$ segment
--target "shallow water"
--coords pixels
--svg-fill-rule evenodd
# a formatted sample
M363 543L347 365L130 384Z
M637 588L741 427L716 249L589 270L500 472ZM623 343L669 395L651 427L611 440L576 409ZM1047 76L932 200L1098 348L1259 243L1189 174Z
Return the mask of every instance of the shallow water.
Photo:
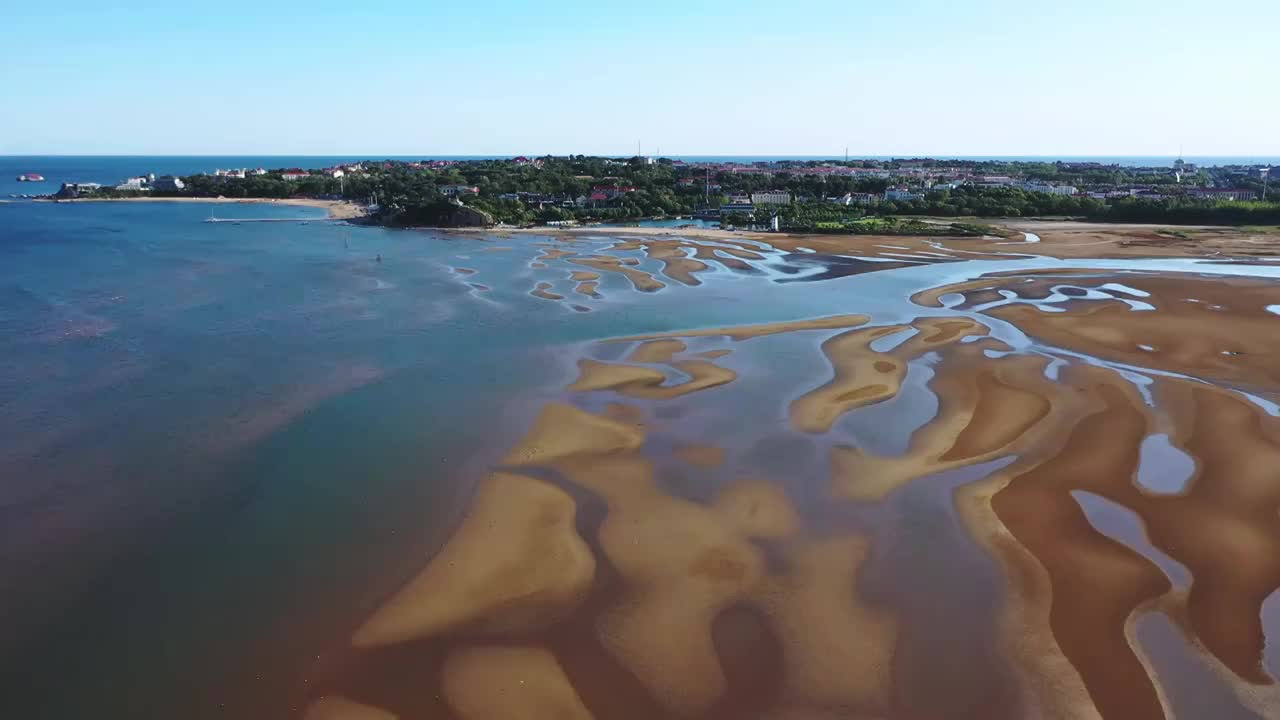
M1025 255L1017 244L975 254L961 241L902 239L849 253L748 240L687 241L621 236L456 235L320 224L206 225L199 205L0 206L0 476L0 659L5 695L27 714L42 717L486 717L1075 717L1093 707L1105 717L1274 716L1275 587L1280 584L1280 484L1269 469L1280 452L1273 359L1279 267L1195 260L1063 260ZM310 209L234 206L244 217L296 216Z

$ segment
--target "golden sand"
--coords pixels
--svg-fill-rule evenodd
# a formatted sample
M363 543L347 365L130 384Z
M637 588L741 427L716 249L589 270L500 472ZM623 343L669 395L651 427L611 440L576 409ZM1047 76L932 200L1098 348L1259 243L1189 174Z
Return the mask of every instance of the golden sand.
M605 405L603 413L605 417L621 422L639 427L643 429L647 421L647 417L644 411L640 408L636 406L622 403L610 402Z
M884 326L846 332L823 343L823 350L835 370L835 376L830 382L798 398L791 404L790 413L793 427L804 432L821 433L828 431L839 416L857 407L882 401L896 395L906 374L906 363L892 356L871 350L869 345L876 340L906 330L906 326Z
M909 453L896 457L880 457L849 446L836 446L831 451L832 490L839 497L861 501L878 500L912 480L943 471L987 461L1016 452L1021 445L1036 440L1041 432L1048 432L1053 423L1043 423L1051 407L1045 397L1052 393L1052 385L1042 377L1047 360L1032 356L1012 356L993 362L985 361L978 346L961 346L949 349L931 386L942 398L937 415L911 437Z
M627 396L655 400L671 399L727 384L737 378L737 373L732 370L718 366L709 361L700 359L674 362L670 365L690 376L690 381L669 386L635 385L620 388L619 392Z
M628 279L636 290L644 292L652 292L664 288L665 284L655 278L650 274L625 265L620 259L609 256L595 255L570 259L569 262L594 269L594 270L621 274Z
M533 646L475 646L450 653L443 670L442 685L446 700L461 720L591 720L592 716L572 686L554 655L545 648Z
M537 260L541 260L552 261L573 256L577 253L573 250L569 250L553 247L547 247L538 255Z
M642 343L627 358L629 362L653 364L654 363L670 363L675 355L685 351L688 347L680 340L668 339L670 340L654 340Z
M978 321L959 315L922 317L905 324L873 328L859 315L637 336L606 341L634 343L622 363L582 359L571 390L601 413L549 403L501 463L562 484L572 494L535 478L498 472L483 484L455 537L356 634L362 648L434 637L442 646L441 692L459 718L589 717L586 700L602 719L639 720L641 713L605 712L581 657L593 658L633 693L663 710L646 716L720 718L726 702L763 684L753 718L885 718L903 715L902 694L922 687L910 658L923 649L910 624L920 611L884 602L875 576L887 574L922 588L938 579L885 565L901 555L893 534L904 497L924 503L915 481L981 463L1003 461L1002 469L945 495L973 540L1001 568L991 602L996 626L991 667L1008 667L1022 708L995 708L1007 717L1155 719L1171 715L1176 678L1160 677L1134 633L1140 613L1163 612L1185 636L1188 653L1235 698L1262 717L1280 717L1280 691L1263 668L1262 605L1280 585L1280 425L1235 388L1274 395L1277 381L1279 288L1268 281L1059 271L995 275L919 294L915 301L937 309L948 292L964 296L961 308L1000 299L1000 289L1043 300L1058 283L1096 288L1115 281L1143 291L1156 312L1136 312L1114 300L1071 300L1059 314L1015 304L984 311L1014 324L1044 346L1191 377L1156 375L1147 387L1153 406L1113 369L1072 362L1048 380L1046 356L1024 352L988 358L986 349L1007 349ZM812 439L812 453L828 453L830 476L722 481L726 452L688 429L714 412L733 412L737 374L712 362L729 350L703 351L684 361L688 336L742 339L813 329L843 330L820 345L832 373L811 380L789 407L792 428ZM927 357L938 407L899 455L879 456L830 434L843 415L898 394L909 364ZM1152 546L1187 569L1194 582L1179 588L1146 553L1104 533L1073 493L1087 492L1134 513ZM1181 491L1158 492L1138 484L1139 448L1155 432L1195 459L1194 474ZM687 241L639 239L613 249L644 249L655 261L689 259ZM722 645L724 617L748 611L761 638ZM744 444L777 429L743 416ZM882 353L871 344L898 332L903 341ZM664 406L664 402L728 384L728 389ZM768 677L742 677L750 661L768 670ZM641 271L591 256L609 272ZM967 239L967 248L997 247L995 239ZM574 281L594 282L595 271L574 271ZM679 465L652 455L669 446ZM529 646L481 645L495 637ZM983 650L946 647L949 658ZM921 250L932 247L899 238L891 242ZM863 239L830 238L831 248ZM689 377L671 382L668 367ZM938 718L955 709L935 704Z
M365 216L365 208L352 202L344 200L330 200L307 198L289 198L285 199L265 198L229 198L220 196L207 198L187 197L143 197L58 199L53 201L58 203L101 202L153 203L246 204L267 204L312 207L325 209L329 217L335 219L353 219Z
M708 265L698 260L688 258L685 253L685 243L652 242L646 244L645 250L648 257L661 261L663 265L663 274L686 285L694 286L702 284L693 274L708 270Z
M723 448L705 445L680 445L672 451L676 457L687 463L700 467L708 468L717 467L723 464L725 459L725 452Z
M992 224L996 234L986 237L875 235L811 235L723 230L710 228L661 228L651 227L609 228L609 235L629 238L624 248L638 249L648 242L675 242L695 244L697 240L715 240L715 250L745 259L758 259L762 257L748 240L767 244L778 250L794 252L803 247L822 253L873 256L883 253L882 244L904 247L896 253L959 251L967 259L1003 259L1011 253L1027 253L1056 258L1184 257L1248 256L1263 257L1280 256L1280 233L1260 228L1178 226L1176 235L1159 225L1085 223L1066 221L1037 221L1018 219L980 219L976 222ZM559 238L567 241L581 235L600 235L600 228L588 227L557 230ZM1027 231L1036 233L1042 241L1031 245L1018 242ZM508 230L512 234L546 235L546 228ZM719 245L728 245L741 248L738 252Z
M712 388L732 382L737 376L735 372L702 359L673 362L671 366L691 376L687 382L665 385L666 374L650 368L584 359L579 361L580 376L568 389L581 392L611 390L628 397L653 400L670 399Z
M759 551L708 509L695 503L654 493L648 496L638 494L630 501L612 506L598 534L602 551L629 588L625 598L602 616L598 624L601 643L667 708L682 715L702 713L724 693L727 684L712 640L711 625L717 614L742 598L760 581L765 567Z
M864 538L853 536L798 541L786 547L786 574L771 578L767 587L760 592L761 601L783 648L783 672L787 698L809 705L854 709L860 717L888 717L892 664L896 635L895 621L888 614L868 608L856 597L856 578L870 547Z
M597 361L589 359L581 359L578 364L580 373L578 380L567 388L572 391L583 392L622 388L633 385L660 385L667 380L663 372L650 368Z
M535 287L529 294L543 299L556 301L565 299L563 296L549 291L553 286L551 282L538 282Z
M777 334L808 330L839 329L859 326L869 322L869 317L862 315L841 315L835 316L801 320L732 327L674 331L616 338L612 342L624 342L666 338L711 337L727 337L737 341Z
M729 248L715 247L697 244L693 246L694 258L702 261L718 263L730 269L742 271L748 271L752 269L752 265L739 258L745 255L753 259L764 259L760 254ZM731 257L725 257L718 253L723 253Z
M525 438L509 451L501 463L510 465L531 464L549 464L557 460L584 454L603 454L637 450L644 442L645 434L636 426L583 411L564 403L550 403L543 408Z
M595 571L595 559L574 528L575 504L567 494L551 485L532 478L508 473L494 473L479 486L473 505L452 539L405 587L390 599L357 631L353 643L359 647L374 647L428 637L462 628L502 636L541 627L573 610L590 586Z
M776 484L767 480L737 480L720 491L714 502L713 509L745 536L753 538L780 539L788 537L796 533L800 527L800 518L783 489Z

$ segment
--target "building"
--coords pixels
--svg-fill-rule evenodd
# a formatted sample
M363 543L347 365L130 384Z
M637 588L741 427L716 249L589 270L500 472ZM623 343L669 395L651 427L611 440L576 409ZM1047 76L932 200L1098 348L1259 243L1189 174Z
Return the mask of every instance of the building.
M750 214L754 213L755 209L754 205L749 202L732 202L723 204L719 207L719 211L722 218L728 215L737 213L746 214Z
M1079 191L1076 187L1068 185L1057 185L1048 183L1026 182L1015 184L1017 188L1027 192L1037 192L1058 195L1076 195Z
M304 170L297 168L293 168L289 169L281 170L281 176L284 180L293 181L300 180L309 177L310 173Z
M446 197L455 197L459 195L474 194L479 194L479 188L475 186L459 185L444 185L437 188L440 193Z
M1257 192L1246 189L1192 189L1189 194L1193 197L1204 199L1222 201L1252 201L1257 199Z
M101 189L102 185L98 183L63 183L60 188L57 194L58 197L76 197L91 194Z
M245 178L248 172L246 169L240 168L242 169L216 169L214 174L218 177L237 179L241 179Z
M149 191L151 188L151 181L149 177L145 176L129 177L114 187L117 191Z
M179 178L172 176L161 176L152 181L151 185L154 190L165 192L174 192L183 190L186 184Z
M751 194L751 202L755 205L789 205L792 201L792 196L789 191L773 190L767 191L755 192Z
M885 201L912 201L924 199L924 193L918 191L901 188L891 188L886 190L884 197Z
M605 199L613 199L628 193L635 192L636 188L629 186L603 185L597 185L593 187L593 195L602 193L606 196Z
M345 176L345 171L341 168L330 168L323 171L332 178L341 178Z

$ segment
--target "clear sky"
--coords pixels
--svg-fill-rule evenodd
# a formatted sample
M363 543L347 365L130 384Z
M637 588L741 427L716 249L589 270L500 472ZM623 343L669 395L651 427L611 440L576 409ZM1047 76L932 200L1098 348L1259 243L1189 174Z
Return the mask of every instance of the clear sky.
M891 154L1174 155L1280 155L1280 1L1086 0L736 1L709 0L592 2L309 0L214 0L206 2L0 0L0 154L434 154L633 153L637 142L668 155L727 154Z

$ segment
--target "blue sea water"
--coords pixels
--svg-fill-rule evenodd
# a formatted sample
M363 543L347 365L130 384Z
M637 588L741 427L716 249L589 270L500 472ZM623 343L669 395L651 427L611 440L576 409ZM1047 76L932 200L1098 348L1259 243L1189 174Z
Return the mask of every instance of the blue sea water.
M923 308L907 299L918 290L999 270L1086 266L1280 275L1275 267L1197 264L1190 260L1062 262L1012 253L1004 260L922 265L812 282L828 269L814 253L769 250L746 272L713 266L688 287L661 275L660 263L637 249L613 251L668 282L659 293L636 292L622 275L605 274L596 299L576 294L565 267L539 262L550 236L399 231L326 222L318 209L247 204L218 206L220 217L313 219L309 222L205 223L208 207L181 203L0 203L0 697L16 718L295 718L312 684L341 671L351 630L449 534L475 483L523 431L542 402L561 399L586 344L637 333L866 313L878 324L953 311ZM757 471L817 488L828 475L812 439L786 432L785 399L831 377L816 335L737 342L723 362L744 378L729 394L714 390L669 406L656 424L698 429L698 436L727 447L749 424L761 439L742 453ZM848 418L839 437L882 452L901 451L920 417L904 400ZM981 635L973 618L992 609L975 577L1000 582L989 558L980 574L966 575L942 604L930 593L928 614L941 628ZM945 547L918 545L936 537L935 515L903 513L920 532L895 536L938 577L974 558L959 531ZM615 242L603 226L571 246L583 254L602 252ZM936 501L922 484L910 506L944 514L949 500ZM555 303L528 294L539 281L567 299ZM935 650L949 661L964 654L963 640ZM997 324L992 334L1017 345L1014 327ZM85 173L109 171L108 165L79 165ZM597 350L619 357L625 344Z
M527 425L540 402L561 395L581 343L620 334L804 317L846 305L829 293L819 304L800 284L766 283L756 302L744 303L739 291L760 278L720 270L704 289L671 284L660 293L638 293L618 274L602 278L599 299L577 297L564 269L535 269L539 238L401 231L326 222L318 209L261 205L219 205L223 218L313 218L316 222L206 223L208 207L192 203L0 203L0 622L0 692L31 718L283 717L294 698L284 689L305 687L307 658L346 644L351 625L399 583L448 532L477 478ZM528 294L543 279L569 300L553 303ZM612 243L603 227L595 246Z

